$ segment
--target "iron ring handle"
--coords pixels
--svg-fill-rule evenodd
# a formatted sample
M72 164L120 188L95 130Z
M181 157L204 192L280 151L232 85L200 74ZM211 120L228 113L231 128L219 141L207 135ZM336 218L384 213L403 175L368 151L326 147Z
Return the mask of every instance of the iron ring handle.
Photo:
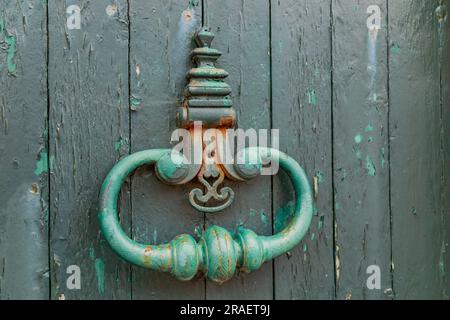
M159 271L171 273L175 278L185 281L190 280L198 274L204 274L207 279L220 283L224 282L232 278L237 268L245 272L251 272L260 268L262 264L290 250L300 242L306 233L310 225L313 213L312 192L305 172L296 161L287 155L277 150L268 148L256 148L262 158L279 161L280 167L286 171L292 182L296 197L294 214L289 224L280 232L271 236L258 236L251 230L242 227L234 234L218 226L211 226L204 233L198 242L190 235L184 234L176 237L168 243L157 245L146 245L138 243L128 237L121 227L118 219L117 206L117 200L122 184L129 175L140 166L150 164L161 166L168 165L157 162L167 161L168 157L163 156L172 150L166 149L157 149L142 151L128 156L117 163L109 173L102 186L100 193L100 208L98 217L102 233L115 253L132 264Z

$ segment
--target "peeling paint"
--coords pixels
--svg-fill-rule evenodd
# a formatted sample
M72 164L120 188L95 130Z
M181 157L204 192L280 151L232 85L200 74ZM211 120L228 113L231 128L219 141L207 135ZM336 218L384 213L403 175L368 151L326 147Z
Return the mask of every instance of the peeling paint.
M316 173L316 177L318 178L318 182L319 184L324 182L325 181L324 178L324 174L322 172L318 171Z
M315 202L313 200L313 215L316 216L317 216L319 212Z
M315 176L313 178L313 185L314 193L314 197L317 197L319 189L318 184L319 184L318 182L318 178L319 177Z
M357 134L354 138L355 143L360 144L363 140L363 136L361 134Z
M367 134L368 133L374 131L374 126L373 128L372 124L369 123L364 130Z
M308 103L311 105L316 106L317 104L317 98L316 91L314 90L310 90L312 91L308 91Z
M15 60L16 48L16 36L9 34L6 29L5 22L3 19L0 19L0 36L3 36L6 47L2 48L6 50L7 70L10 75L14 75L16 71L16 65L14 61ZM1 69L1 65L0 63L0 67Z
M377 95L375 91L375 87L377 72L377 41L378 29L374 28L369 30L367 46L368 46L368 67L367 67L369 78L369 83L368 87L369 93L369 99L376 101Z
M116 4L111 4L113 5L108 5L105 10L106 10L106 12L108 16L112 16L116 14L118 12L118 8Z
M317 229L320 230L322 229L324 225L324 221L325 217L323 216L321 216L318 221Z
M7 65L8 73L12 75L13 74L15 74L16 70L16 66L14 60L16 52L16 37L11 35L5 35L5 41L8 46L7 53Z
M386 149L382 148L380 150L380 165L383 170L385 167L386 160L385 159L385 150Z
M104 279L105 265L103 261L101 259L97 258L96 260L95 258L95 269L97 277L97 282L98 290L99 294L103 295L104 293Z
M397 44L393 44L391 47L391 52L395 54L399 54L401 51L401 49L399 45Z
M128 148L129 144L129 142L128 138L126 138L120 137L119 141L116 142L114 146L115 150L116 151L118 152L122 150L122 148Z
M141 105L142 104L142 100L139 98L135 96L131 96L130 101L130 107L132 111L136 111Z
M36 164L36 168L34 172L36 176L40 176L43 172L44 173L48 172L48 155L47 151L43 150L42 150L39 155L39 159L37 163Z
M189 0L189 8L197 7L199 4L199 0Z
M367 173L371 176L375 176L376 174L376 169L374 164L370 156L368 154L366 157L366 165Z
M269 220L267 215L263 209L260 213L260 217L261 221L262 222L264 226L268 226L269 224Z
M340 259L340 255L339 251L340 249L338 245L336 245L335 252L335 263L336 277L336 281L339 281L340 279L340 272L341 268ZM335 224L335 229L337 228Z

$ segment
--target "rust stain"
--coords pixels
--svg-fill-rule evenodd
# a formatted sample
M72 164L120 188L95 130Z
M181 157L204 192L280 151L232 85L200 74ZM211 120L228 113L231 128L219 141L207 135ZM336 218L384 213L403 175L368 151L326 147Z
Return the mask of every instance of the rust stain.
M192 12L192 11L188 9L183 11L182 16L185 22L189 22L191 21L193 17Z

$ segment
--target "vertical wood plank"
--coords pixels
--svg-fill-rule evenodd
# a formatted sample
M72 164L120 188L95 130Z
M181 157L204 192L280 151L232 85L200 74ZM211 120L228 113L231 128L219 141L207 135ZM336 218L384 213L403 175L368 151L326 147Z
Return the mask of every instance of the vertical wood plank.
M391 111L390 115L391 149L391 187L393 234L394 291L397 299L430 299L442 297L442 283L440 266L442 245L444 244L441 207L442 169L441 146L441 119L440 88L438 23L435 11L438 6L439 0L423 1L401 0L403 1L389 1L390 31L390 91Z
M272 60L273 128L280 129L280 148L298 161L305 169L315 192L316 212L309 232L299 246L286 255L275 260L275 299L334 299L333 220L332 166L331 97L331 61L330 0L312 1L281 0L272 2ZM274 179L274 198L275 230L282 227L294 206L285 205L292 199L292 190L286 176L281 175Z
M0 299L47 299L49 294L48 251L48 190L47 111L47 65L46 60L47 48L46 5L41 1L2 1L0 12L0 192L0 292Z
M128 37L127 4L126 0L110 1L109 0L49 1L49 15L50 59L49 63L50 125L51 218L51 271L52 299L128 299L130 295L130 268L113 253L101 235L97 221L98 194L102 183L107 174L119 157L128 153L129 118L128 103ZM69 276L66 271L71 264L81 267L81 290L69 290L66 286L66 281ZM81 10L81 29L69 29L66 22L68 5L78 5ZM125 231L129 228L129 217L125 205L120 214ZM125 187L123 197L127 198Z
M226 80L231 86L233 103L238 115L238 127L244 129L271 129L270 116L270 5L268 0L240 0L218 1L205 0L205 24L210 27L215 34L213 46L223 53L217 65L229 72L230 76ZM206 224L211 225L215 224L234 231L238 225L244 225L258 233L269 235L272 229L271 190L271 178L266 176L247 183L233 183L229 181L224 182L235 191L236 196L234 204L219 214L206 217ZM206 299L273 299L273 278L272 263L268 262L259 270L251 274L241 274L233 279L221 285L206 283Z
M202 17L201 1L188 1L130 0L131 41L130 46L131 94L130 100L132 110L131 119L131 140L132 152L153 148L170 147L171 132L175 129L175 109L180 106L186 82L185 76L191 66L190 57L192 36L201 27ZM176 187L164 185L156 178L153 167L146 167L135 171L132 182L133 237L139 242L152 244L168 242L178 235L184 233L193 234L195 227L203 227L203 215L191 208L188 199L188 193L193 188L192 184ZM187 282L180 282L168 274L133 267L133 299L204 299L204 279Z
M386 20L387 12L385 0L367 0L359 1L333 0L333 108L334 152L335 231L336 291L338 299L388 299L391 293L391 243L390 238L388 121L387 58L386 45L387 25ZM366 24L371 13L366 13L370 5L377 5L381 10L381 29L371 32ZM380 268L381 288L370 290L365 282L373 272L367 274L367 268L372 265Z
M440 61L441 65L440 69L441 79L441 124L442 128L441 135L441 147L443 170L441 182L441 192L443 228L445 238L441 245L441 255L439 264L441 274L443 293L443 297L448 299L450 296L450 20L449 15L450 11L450 0L444 0L437 13L438 15L439 32L441 48L441 52Z

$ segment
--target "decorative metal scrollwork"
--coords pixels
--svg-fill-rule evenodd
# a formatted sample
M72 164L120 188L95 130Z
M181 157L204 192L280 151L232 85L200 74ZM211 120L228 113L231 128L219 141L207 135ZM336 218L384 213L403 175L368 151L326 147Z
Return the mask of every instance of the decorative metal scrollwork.
M311 222L313 209L311 188L305 173L295 160L278 150L262 147L241 149L233 163L224 163L220 161L223 156L219 148L214 152L202 152L200 164L190 164L185 162L185 156L170 149L155 149L138 152L126 157L118 162L109 173L104 182L100 194L99 222L101 230L114 252L130 263L147 268L170 273L180 280L189 280L202 273L207 279L220 283L231 279L237 269L248 273L259 269L262 264L290 250L298 244L307 232ZM187 183L196 177L204 189L196 188L189 193L189 201L193 207L202 212L213 213L227 208L236 196L230 187L221 187L226 177L239 181L250 180L260 175L265 164L277 162L290 178L296 195L295 209L291 220L284 230L272 236L258 236L251 230L241 227L233 234L218 226L210 226L197 241L191 236L186 234L175 237L170 243L158 245L146 245L138 243L128 237L120 226L117 210L117 199L122 185L128 175L141 166L151 164L155 165L156 176L164 183L174 185ZM214 66L221 54L218 50L210 48L214 35L204 27L196 36L197 48L192 51L192 60L197 65L188 72L189 82L186 89L184 102L177 112L177 122L179 127L191 130L197 121L201 121L204 128L217 128L221 130L234 127L236 122L236 116L230 97L231 87L223 81L229 74L225 71ZM212 199L220 202L218 206L205 206ZM227 144L213 136L212 138L217 145ZM206 137L201 136L199 143L205 144Z

